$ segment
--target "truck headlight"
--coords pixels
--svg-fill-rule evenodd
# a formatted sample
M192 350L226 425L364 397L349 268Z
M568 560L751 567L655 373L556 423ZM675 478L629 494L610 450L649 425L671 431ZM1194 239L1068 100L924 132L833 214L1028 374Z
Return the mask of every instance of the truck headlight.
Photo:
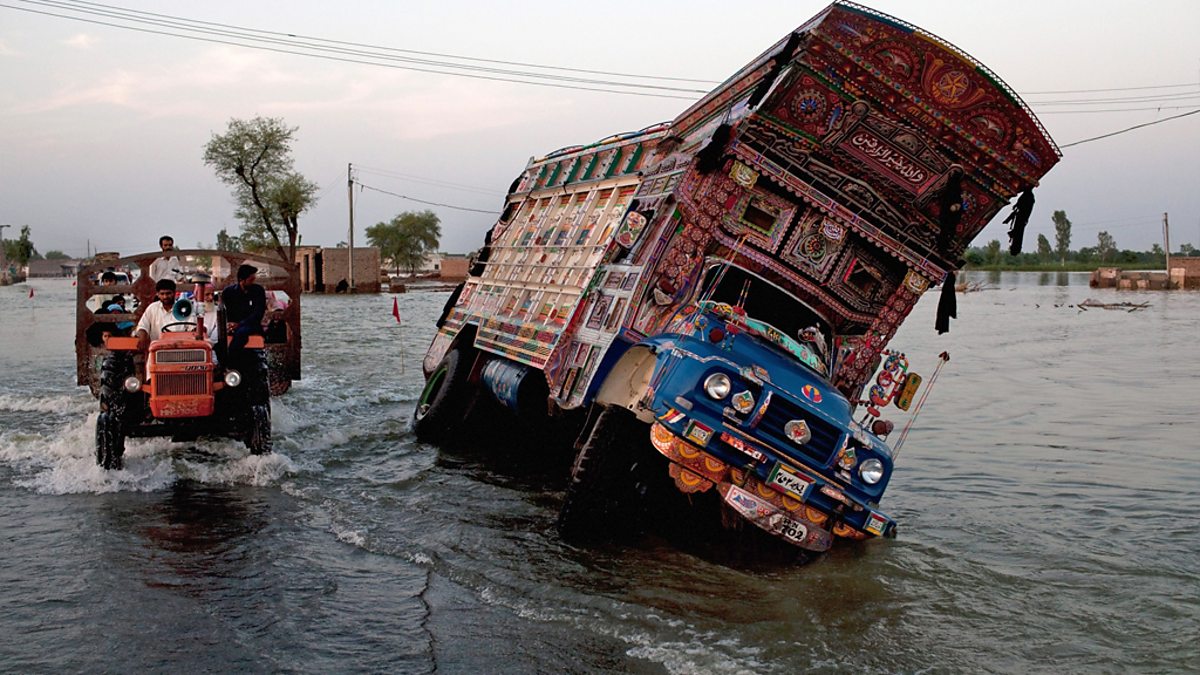
M729 377L723 373L714 373L706 378L703 384L703 388L707 395L715 400L722 400L730 393L731 387L731 382Z
M875 458L870 458L862 462L859 467L859 472L860 476L864 482L870 485L876 484L884 477L884 467L881 461Z
M239 386L242 381L242 377L238 371L234 370L228 370L224 376L224 381L227 386L233 388Z
M126 378L123 383L123 386L126 391L130 393L137 393L141 388L141 380L136 376L131 375Z

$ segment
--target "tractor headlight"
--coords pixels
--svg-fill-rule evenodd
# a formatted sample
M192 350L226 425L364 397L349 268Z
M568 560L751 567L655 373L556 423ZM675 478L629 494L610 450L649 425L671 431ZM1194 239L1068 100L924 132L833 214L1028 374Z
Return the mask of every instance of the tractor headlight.
M884 465L879 459L871 458L862 462L859 467L859 472L860 476L864 482L870 485L876 484L884 477Z
M731 382L729 377L723 373L714 373L706 378L703 385L706 394L715 400L723 400L731 392Z
M224 376L224 381L227 386L233 388L239 386L242 381L242 377L238 371L234 370L228 370Z
M141 388L141 380L136 376L131 375L126 378L123 383L123 386L126 391L130 393L137 393Z

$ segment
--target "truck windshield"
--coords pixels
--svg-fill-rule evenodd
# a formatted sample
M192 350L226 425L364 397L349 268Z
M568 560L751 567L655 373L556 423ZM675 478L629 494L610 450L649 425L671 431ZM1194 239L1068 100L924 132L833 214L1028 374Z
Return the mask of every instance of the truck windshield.
M711 267L706 271L701 306L703 310L715 312L742 325L751 332L780 348L822 376L828 376L829 341L832 336L827 322L810 307L779 287L744 269L722 263Z

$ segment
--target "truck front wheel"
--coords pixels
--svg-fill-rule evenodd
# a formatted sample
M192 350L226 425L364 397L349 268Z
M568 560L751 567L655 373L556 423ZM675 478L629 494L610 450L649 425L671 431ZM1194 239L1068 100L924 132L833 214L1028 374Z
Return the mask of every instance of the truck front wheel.
M96 460L98 465L107 470L118 470L123 468L123 456L125 448L125 436L121 418L116 412L103 412L98 415L96 429Z
M586 440L579 449L575 458L565 498L558 519L558 530L564 538L582 540L613 534L617 528L621 528L620 534L630 535L639 533L644 528L643 507L654 467L651 461L655 453L649 451L649 430L631 411L619 406L603 406Z
M456 426L461 425L473 408L477 393L469 378L473 364L472 353L456 348L448 352L427 380L414 412L413 431L421 442L438 443L449 438Z

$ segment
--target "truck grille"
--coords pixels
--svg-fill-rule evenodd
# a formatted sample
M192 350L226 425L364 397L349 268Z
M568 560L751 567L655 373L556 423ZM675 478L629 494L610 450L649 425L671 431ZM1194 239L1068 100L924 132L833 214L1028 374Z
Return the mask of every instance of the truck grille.
M207 373L193 373L175 374L160 374L156 375L155 391L157 395L164 396L189 395L200 395L208 393L209 377Z
M841 432L837 427L827 422L778 393L773 398L758 429L770 436L776 447L786 449L790 455L811 460L820 466L826 466L839 447ZM783 428L790 420L804 420L807 424L812 436L807 444L797 445L787 438Z
M202 349L179 349L177 350L164 350L156 352L155 359L156 363L202 363L206 362L206 352Z

